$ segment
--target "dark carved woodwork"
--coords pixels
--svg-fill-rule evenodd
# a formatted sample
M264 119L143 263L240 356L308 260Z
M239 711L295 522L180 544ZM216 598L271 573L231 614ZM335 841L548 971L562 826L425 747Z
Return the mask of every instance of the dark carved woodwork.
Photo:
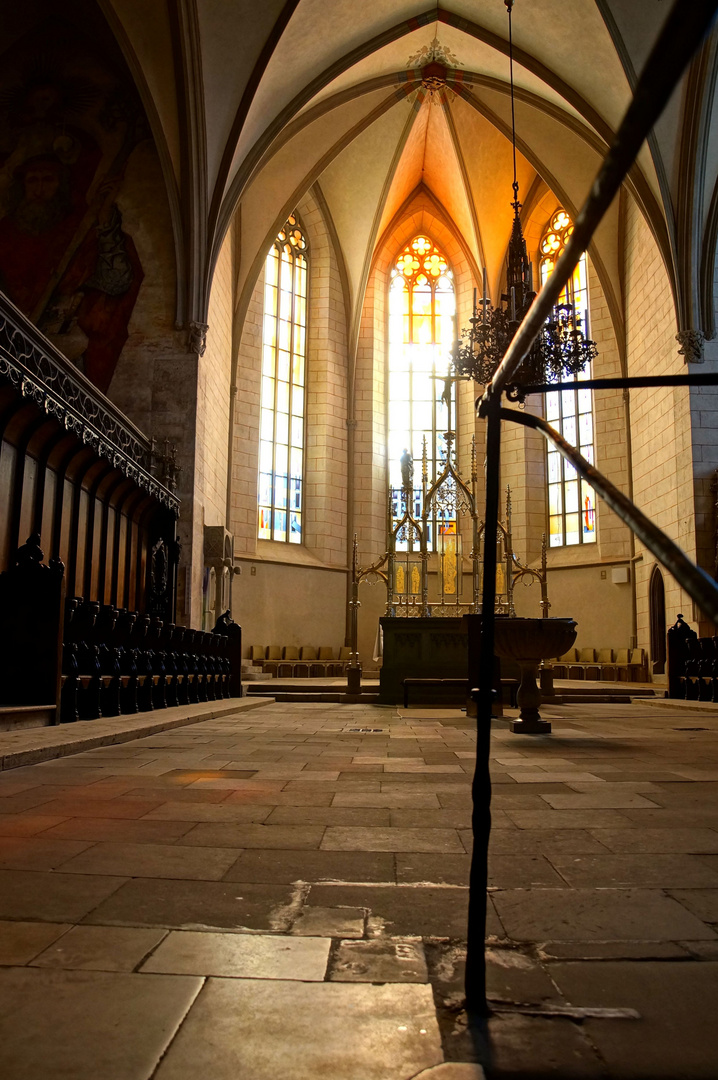
M202 688L205 699L220 695L211 650L201 636L193 640L189 657L184 655L184 633L173 628L179 550L175 536L179 501L174 493L177 470L169 444L163 454L0 293L0 453L9 455L0 496L6 511L1 547L0 580L0 704L56 705L56 721L91 720L176 704L189 695L184 670L192 671L196 701ZM69 592L83 594L64 602L61 558L69 563ZM19 548L20 529L38 530ZM44 566L42 544L53 556Z
M58 558L45 565L39 534L33 534L16 553L14 565L0 576L0 705L53 705L57 710L60 700L61 672L61 645L63 634L64 566Z
M66 431L74 433L80 443L91 446L97 455L149 494L160 504L177 512L180 500L173 494L176 469L165 463L165 458L153 452L151 442L102 394L3 296L0 300L0 378L11 384L22 398L32 401L45 416L53 417ZM152 466L160 470L161 480L152 474Z
M676 623L667 631L668 685L667 697L689 700L718 702L718 636L698 638L696 632L685 622L679 613Z
M226 680L224 684L226 688L225 697L240 697L242 693L241 680L241 661L242 635L241 628L232 618L228 609L218 619L212 632L227 639L226 645L220 650L221 666Z
M188 629L153 617L73 597L66 602L65 624L67 629L64 645L62 715L63 722L162 709L176 705L209 701L241 695L241 628L225 613L212 633Z

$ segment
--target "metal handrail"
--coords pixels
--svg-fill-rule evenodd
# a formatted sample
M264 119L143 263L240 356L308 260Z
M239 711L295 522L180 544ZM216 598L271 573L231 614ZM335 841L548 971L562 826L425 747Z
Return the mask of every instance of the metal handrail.
M501 408L500 413L501 420L508 420L539 431L575 469L580 476L588 481L597 493L638 537L712 621L718 624L718 585L700 568L622 492L592 465L552 427L542 418L526 412L505 408Z
M472 1019L487 1016L485 938L488 874L488 849L491 827L490 725L492 706L496 550L495 539L498 514L501 426L502 416L501 395L509 387L582 256L647 138L715 17L718 0L692 0L691 4L676 0L636 86L634 96L613 143L576 220L574 231L552 274L535 299L478 404L478 414L486 419L486 487L485 548L477 722L477 744L476 765L472 785L472 816L473 850L470 870L465 985L467 1012Z

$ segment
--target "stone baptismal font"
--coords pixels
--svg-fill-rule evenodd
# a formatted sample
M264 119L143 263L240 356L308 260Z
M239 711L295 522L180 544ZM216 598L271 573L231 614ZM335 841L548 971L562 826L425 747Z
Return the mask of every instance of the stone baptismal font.
M517 702L520 712L519 718L511 723L512 733L547 734L551 732L551 723L540 718L541 691L536 683L540 661L563 655L575 642L577 634L575 620L568 618L536 618L500 617L495 620L495 651L498 656L512 659L521 668L521 680L517 695Z

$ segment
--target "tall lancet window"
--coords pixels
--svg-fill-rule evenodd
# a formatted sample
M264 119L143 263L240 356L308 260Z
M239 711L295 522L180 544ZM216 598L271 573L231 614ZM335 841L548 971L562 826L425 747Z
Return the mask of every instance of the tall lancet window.
M549 543L551 547L567 546L596 542L596 500L594 491L549 444L547 463L549 514ZM594 463L594 424L592 394L591 389L581 388L581 382L592 376L587 366L575 379L575 388L547 394L545 398L546 418L590 463ZM573 225L567 212L560 208L551 219L540 244L540 272L542 286L550 275L573 230ZM586 259L584 254L559 302L573 304L585 336L589 337L588 289Z
M307 310L307 242L297 218L292 214L279 233L267 256L265 270L261 395L258 538L300 544L302 540L302 495L304 439L306 328Z
M443 400L444 382L449 370L450 350L456 338L454 280L447 259L435 244L424 235L417 235L402 251L391 270L389 292L388 413L388 449L390 485L394 493L395 513L398 517L402 484L401 457L407 449L414 458L414 514L419 509L421 486L421 463L423 442L426 438L430 481L438 474L445 449L443 434L455 420L454 415L449 419L447 406ZM432 523L432 529L442 526Z

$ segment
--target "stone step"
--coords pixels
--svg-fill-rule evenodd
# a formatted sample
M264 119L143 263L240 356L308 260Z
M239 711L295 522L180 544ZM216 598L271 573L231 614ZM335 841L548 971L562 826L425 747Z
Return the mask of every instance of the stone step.
M241 674L242 682L264 682L273 679L274 675L255 670L248 671L243 670Z
M265 697L270 698L279 703L313 702L332 703L342 704L347 702L348 696L345 692L321 693L307 691L281 692L274 692L270 690L262 690L253 693L253 688L248 687L249 696L258 698ZM370 704L379 704L379 694L371 692L358 695L351 695L351 703Z
M48 727L55 724L56 706L51 704L46 705L26 706L17 705L0 706L0 731L13 731L31 728Z

